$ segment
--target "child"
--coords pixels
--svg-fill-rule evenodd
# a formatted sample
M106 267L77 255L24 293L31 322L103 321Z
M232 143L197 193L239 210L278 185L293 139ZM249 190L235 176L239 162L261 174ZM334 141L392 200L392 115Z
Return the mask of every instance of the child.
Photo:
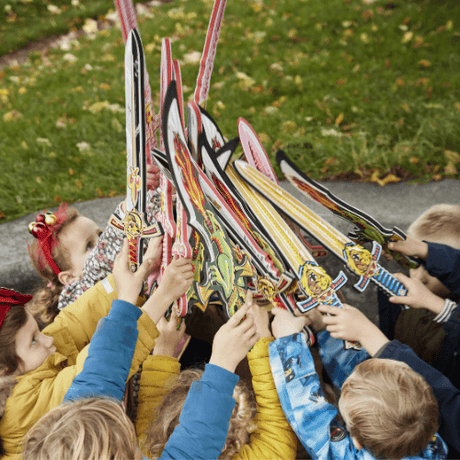
M251 393L245 385L237 385L233 394L237 403L230 420L230 428L225 435L225 447L223 443L216 455L205 455L204 458L260 459L295 458L297 441L282 411L270 371L268 357L268 345L273 340L268 325L268 315L265 309L254 305L242 325L252 316L257 325L257 329L261 338L247 355L251 372L257 407L257 414ZM184 371L179 374L179 367L176 361L169 356L152 356L147 360L148 366L144 365L139 396L142 406L138 413L137 431L145 456L156 458L167 448L168 439L178 423L182 423L185 409L184 400L190 385L195 386L203 371L194 369ZM231 344L228 322L221 327L214 337L213 353L221 353L224 367L233 372L237 363L231 354L238 351L239 360L244 356L242 348ZM210 423L202 415L203 424L197 427L197 436L213 437L216 427L205 428ZM193 409L198 415L204 409L212 409L210 401L203 406L196 405ZM163 345L164 352L170 353L177 338L172 340L169 346ZM184 440L183 448L186 453L189 446ZM213 355L209 364L217 364ZM214 406L214 412L220 411L220 407ZM170 378L175 374L175 379Z
M134 440L134 428L131 422L120 410L116 400L97 399L93 396L103 396L105 390L92 392L91 398L80 399L89 395L84 383L92 384L91 372L83 370L79 384L74 383L69 391L78 401L65 403L48 414L31 429L24 443L23 459L89 459L112 458L116 459L143 458ZM195 382L188 395L181 418L181 423L173 433L161 458L184 458L188 459L213 458L222 449L228 429L228 422L235 402L231 395L239 377L225 369L236 365L258 338L256 327L250 317L241 324L241 320L251 305L247 303L227 324L225 332L216 337L212 357L213 364L208 365L200 382ZM96 360L100 352L104 353L101 340L94 344L98 350L89 350ZM113 308L123 307L135 312L134 304L119 301L119 305L114 304ZM112 338L107 328L108 320L99 335L110 342ZM208 424L213 436L202 436L202 423ZM94 366L94 372L104 379L111 380L98 368ZM229 346L237 351L229 356L227 351ZM123 371L118 375L111 376L116 380L127 372ZM115 327L116 315L112 319L112 327ZM201 411L196 411L195 406L201 407ZM109 342L107 349L115 344ZM119 391L118 400L123 393Z
M60 206L56 213L51 212L39 213L35 222L29 224L29 230L35 238L29 246L29 254L35 270L48 282L47 286L40 289L34 294L33 311L44 325L49 324L62 309L74 301L88 289L111 273L115 256L120 252L124 233L109 223L103 233L95 222L79 214L77 210L64 204ZM158 206L158 195L153 192L148 192L148 223L154 222L153 216ZM158 168L150 164L147 168L147 180L149 188L156 188L158 184ZM118 204L113 216L123 221L125 202Z
M4 322L0 330L0 355L10 357L2 365L0 372L10 378L4 410L0 425L0 434L7 458L16 458L22 438L33 424L51 409L61 403L75 376L82 370L87 354L87 347L96 328L97 322L109 312L111 301L118 295L111 275L83 294L76 302L65 309L57 316L55 321L41 332L31 314L20 305L13 306L6 313ZM150 316L150 311L160 302L165 310L173 300L170 296L178 278L191 279L192 267L185 259L172 262L168 277L142 308L143 312L138 322L139 336L129 373L134 374L153 348L155 338L158 334L154 322ZM139 270L139 275L146 276L157 259L161 250L161 239L156 239L146 252L146 261ZM3 312L5 304L1 303Z
M303 317L295 318L288 312L274 308L275 318L271 327L277 340L270 345L270 363L282 407L291 425L304 446L313 459L341 460L382 458L395 459L407 458L416 459L444 459L447 453L445 445L439 436L435 436L438 422L437 403L427 382L407 366L387 360L369 360L355 366L369 355L364 351L344 350L342 342L328 343L324 346L325 337L318 334L317 338L325 367L334 369L333 380L339 387L343 383L339 406L342 416L346 423L348 432L336 422L337 410L325 400L305 337L299 333L306 321ZM340 337L349 340L358 340L366 348L369 342L364 330L359 337ZM333 307L320 305L317 310L324 311ZM332 336L336 337L335 328L331 325ZM352 374L343 382L347 372ZM339 366L342 372L336 372Z
M371 356L386 361L387 359L400 361L406 364L425 379L432 388L439 407L439 432L449 449L449 454L447 458L459 458L458 452L460 448L460 391L441 373L416 356L414 352L407 346L395 340L389 341L387 337L357 309L347 306L343 309L338 309L331 306L319 306L318 310L333 316L324 316L322 320L329 332L325 331L318 334L318 340L321 344L320 354L327 354L327 347L333 342L337 342L337 339L358 340ZM342 366L343 371L348 374L350 370ZM419 403L419 396L413 400ZM335 365L331 360L330 364Z
M460 245L460 207L451 205L438 205L431 208L414 222L410 227L408 240L389 244L390 248L421 259L423 265L410 271L411 282L403 275L396 275L410 290L409 296L387 298L379 293L379 305L380 327L383 333L390 339L396 339L410 346L417 355L447 376L460 389L460 358L458 354L460 315L456 300L460 297L460 263L457 256ZM428 300L420 304L417 300L413 301L418 290ZM402 310L397 304L402 303L414 307L408 310ZM431 291L436 297L425 291ZM427 243L421 241L426 239Z

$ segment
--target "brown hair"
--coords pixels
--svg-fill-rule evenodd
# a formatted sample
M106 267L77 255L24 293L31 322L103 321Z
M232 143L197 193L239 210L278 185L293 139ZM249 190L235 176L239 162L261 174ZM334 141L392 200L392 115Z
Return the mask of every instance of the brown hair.
M399 459L419 454L428 444L438 429L438 405L430 386L423 377L411 369L407 364L394 360L373 358L366 360L358 365L342 386L339 408L351 436L355 437L360 444L376 456L391 459Z
M146 432L147 436L146 443L152 455L159 457L172 433L179 422L179 418L188 393L193 382L198 380L203 376L203 371L198 369L188 369L181 372L176 383L163 398L152 418L152 423ZM242 445L247 442L247 434L253 432L256 428L252 420L256 413L256 405L254 392L246 382L240 379L233 394L237 402L230 418L227 440L219 459L229 459L241 449Z
M11 375L16 371L21 361L16 352L16 338L17 332L27 323L27 313L25 307L21 305L14 305L8 311L2 326L0 328L0 375Z
M460 249L460 206L443 204L433 206L417 218L410 226L407 233L414 238L448 245Z
M34 238L29 245L29 255L33 266L35 270L44 280L47 284L51 283L51 286L45 285L35 291L32 305L30 310L42 326L47 325L52 322L59 312L58 307L59 297L63 287L57 276L47 263L40 269L38 261L37 244L38 240ZM69 264L69 254L67 248L63 245L58 244L52 252L52 256L54 261L62 272L71 268ZM59 240L59 235L65 228L76 220L80 215L76 208L70 207L66 209L67 217L63 224L55 233L55 237Z
M138 446L134 427L118 401L108 398L85 398L74 401L66 402L55 408L39 420L29 431L23 441L22 454L22 459L45 460L50 460L58 458L62 460L126 460L135 456Z

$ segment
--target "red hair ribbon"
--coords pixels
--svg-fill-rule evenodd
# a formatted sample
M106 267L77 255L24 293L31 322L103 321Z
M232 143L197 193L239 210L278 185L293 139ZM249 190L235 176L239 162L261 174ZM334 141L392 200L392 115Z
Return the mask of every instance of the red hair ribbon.
M56 236L57 231L60 229L67 218L67 204L64 203L59 206L58 212L54 213L50 211L45 211L37 215L35 221L30 223L28 227L29 232L38 240L37 244L38 264L40 273L46 265L49 265L57 277L61 271L53 259L52 254L58 243Z
M32 295L25 295L18 293L13 290L5 288L0 288L0 328L2 326L7 313L13 305L21 305L23 306L32 299Z

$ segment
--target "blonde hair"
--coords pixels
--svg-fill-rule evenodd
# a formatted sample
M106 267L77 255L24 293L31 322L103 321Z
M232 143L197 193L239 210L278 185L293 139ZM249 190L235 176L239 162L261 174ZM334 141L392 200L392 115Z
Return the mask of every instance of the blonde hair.
M61 460L123 460L134 458L138 449L136 436L134 427L117 400L106 398L86 398L78 400L66 402L55 408L39 420L29 431L24 439L22 449L22 460L51 460L59 458Z
M417 218L410 226L407 233L411 236L417 239L422 240L445 244L460 249L460 206L445 204L440 204L433 206Z
M181 372L176 383L169 389L153 416L151 425L146 432L147 436L146 443L153 456L160 456L169 438L178 424L180 415L188 393L193 382L198 380L203 376L203 371L198 369L188 369ZM256 405L254 392L246 382L239 380L233 395L237 402L231 416L226 442L219 459L230 459L247 442L248 434L257 429L252 421L256 413Z
M30 259L35 270L47 284L47 285L37 289L34 293L33 301L30 310L42 326L46 326L52 322L59 312L58 305L59 299L63 286L58 277L47 263L40 268L37 247L38 240L34 238L29 245L29 253ZM64 245L58 244L52 252L53 260L62 272L70 268L70 259L68 250ZM59 240L59 235L66 227L74 222L80 215L76 208L69 207L66 211L67 216L65 221L55 234L56 239Z
M423 377L414 371L407 364L394 360L373 358L359 364L343 385L339 402L339 409L350 434L364 447L376 456L391 459L399 459L419 454L428 444L438 430L438 405L430 386Z

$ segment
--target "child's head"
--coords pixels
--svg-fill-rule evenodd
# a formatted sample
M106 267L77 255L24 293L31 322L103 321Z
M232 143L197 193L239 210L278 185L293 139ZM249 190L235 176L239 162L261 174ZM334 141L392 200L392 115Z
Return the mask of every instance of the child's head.
M64 286L81 278L86 259L96 244L101 231L95 222L79 214L75 208L69 208L65 205L61 205L56 213L48 212L36 215L36 222L29 223L29 231L35 237L29 247L29 254L35 270L44 278L50 282L47 287L39 290L34 296L35 312L40 314L44 323L50 322L58 312L57 307L59 296Z
M172 433L179 422L179 418L188 393L193 382L199 380L203 374L203 370L193 369L188 369L181 372L177 381L163 398L152 419L152 424L147 432L147 443L153 456L159 457ZM233 396L237 402L230 419L226 443L219 459L229 459L236 453L249 441L249 434L256 429L252 421L256 413L255 397L253 391L244 381L240 380L235 388Z
M406 364L398 361L386 359L369 359L359 364L343 384L339 401L339 410L357 447L364 447L376 456L391 459L399 459L419 454L428 444L438 430L438 405L431 388L424 378L414 371Z
M24 306L31 298L31 296L24 296L11 290L4 289L0 289L0 375L6 375L23 374L33 370L40 366L56 349L53 344L54 339L41 333L35 320L31 314Z
M407 232L408 236L420 241L424 240L430 242L444 244L455 248L460 249L460 206L442 204L431 207L414 221L410 226ZM436 278L432 276L421 266L416 269L411 269L410 274L411 278L418 278L434 293L439 296L445 298L450 295L450 291Z
M142 454L138 445L134 427L118 401L107 398L86 398L78 400L66 402L55 408L39 420L28 432L23 443L22 452L24 460L50 460L58 458L62 460L115 460L142 459Z

